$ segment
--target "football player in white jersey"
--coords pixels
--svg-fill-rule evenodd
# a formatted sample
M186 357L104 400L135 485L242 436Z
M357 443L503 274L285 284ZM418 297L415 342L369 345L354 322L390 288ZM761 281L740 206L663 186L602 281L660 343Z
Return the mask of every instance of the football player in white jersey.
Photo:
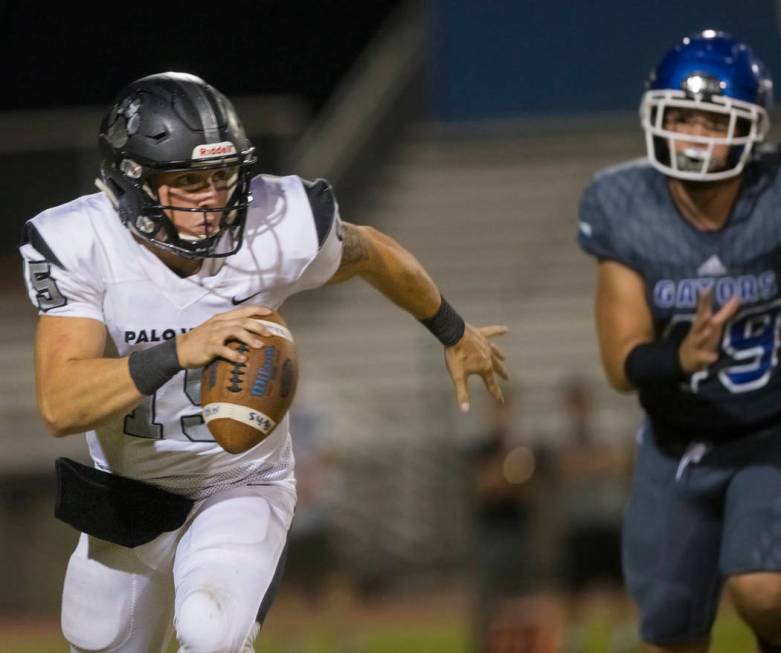
M501 350L489 339L506 331L503 326L471 327L448 305L418 261L392 239L371 228L341 222L333 193L326 181L250 174L256 155L229 100L192 74L162 73L137 80L122 91L101 125L99 140L103 158L97 193L45 211L27 223L21 248L30 297L40 310L35 346L37 397L43 419L54 437L86 432L94 467L59 459L57 515L83 532L65 575L61 621L72 651L163 652L175 629L181 652L220 653L251 651L276 583L295 504L295 483L287 419L263 442L234 456L216 444L202 420L199 403L200 368L217 356L239 363L245 355L225 346L231 338L257 348L265 331L257 320L295 292L360 276L421 322L441 341L461 409L468 409L467 376L478 373L496 400L502 400L496 376L507 377Z

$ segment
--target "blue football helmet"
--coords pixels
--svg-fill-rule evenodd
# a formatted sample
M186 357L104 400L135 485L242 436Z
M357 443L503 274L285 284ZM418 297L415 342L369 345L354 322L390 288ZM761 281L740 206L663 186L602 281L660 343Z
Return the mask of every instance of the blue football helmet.
M641 123L645 132L648 156L651 163L664 174L684 180L705 181L721 180L740 174L749 159L753 146L764 139L769 129L768 110L772 103L772 80L766 68L755 56L749 47L723 32L706 30L683 39L681 43L666 53L657 67L653 70L640 106ZM670 110L681 112L710 112L715 122L727 128L724 137L675 131L667 125ZM713 161L714 148L723 145L730 147L726 165Z

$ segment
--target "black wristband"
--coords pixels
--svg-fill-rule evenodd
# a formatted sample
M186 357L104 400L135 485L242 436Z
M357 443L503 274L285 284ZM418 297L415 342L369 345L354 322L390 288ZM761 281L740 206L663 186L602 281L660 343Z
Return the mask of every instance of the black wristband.
M626 377L634 387L639 389L674 383L684 380L687 375L681 367L679 356L679 343L671 340L666 340L639 344L632 349L625 360L624 369Z
M132 352L129 357L129 373L138 390L144 395L152 395L177 373L183 369L178 360L176 346L176 339L174 338L144 350Z
M436 336L445 347L449 347L455 344L462 338L465 331L465 322L457 312L450 306L446 300L442 296L440 306L435 314L431 318L419 320L430 332Z

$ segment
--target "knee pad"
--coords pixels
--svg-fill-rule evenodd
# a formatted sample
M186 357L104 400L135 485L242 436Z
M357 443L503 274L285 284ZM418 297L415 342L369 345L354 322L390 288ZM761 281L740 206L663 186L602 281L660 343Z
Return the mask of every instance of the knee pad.
M193 592L184 598L177 612L175 623L177 638L180 644L180 653L241 653L247 636L247 632L238 632L241 626L234 617L237 611L230 596L203 589Z

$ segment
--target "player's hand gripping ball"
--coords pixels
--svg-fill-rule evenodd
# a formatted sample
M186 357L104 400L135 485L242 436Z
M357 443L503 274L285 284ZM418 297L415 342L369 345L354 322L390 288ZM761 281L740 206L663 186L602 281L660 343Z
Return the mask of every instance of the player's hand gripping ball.
M262 337L264 346L257 350L237 341L231 342L227 345L246 354L247 360L243 363L234 363L218 357L203 369L201 384L201 401L203 418L216 441L229 453L241 453L256 445L270 435L286 414L294 398L298 377L297 353L293 338L282 317L276 311L258 320L271 332L272 337Z

